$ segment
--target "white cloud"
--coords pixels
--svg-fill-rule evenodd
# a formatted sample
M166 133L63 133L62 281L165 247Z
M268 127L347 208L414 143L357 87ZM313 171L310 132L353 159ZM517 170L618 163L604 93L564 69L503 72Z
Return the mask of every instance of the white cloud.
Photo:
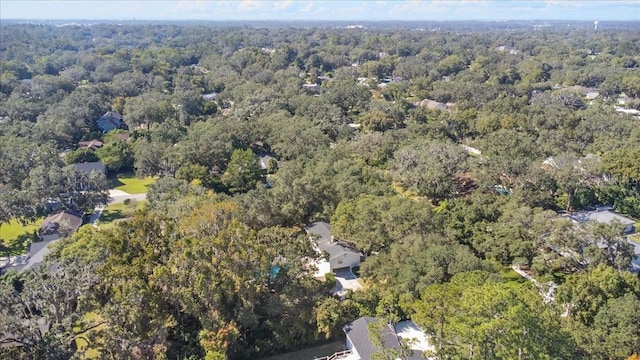
M208 2L204 0L179 0L175 7L174 6L173 10L180 11L185 11L189 12L194 11L200 11L205 10L208 6Z
M238 6L238 10L240 11L249 12L253 12L261 8L262 4L262 2L261 1L253 0L244 0L243 2L242 0Z
M415 19L416 16L422 16L437 13L446 13L453 4L452 2L444 1L432 1L412 0L408 0L403 3L394 6L390 9L389 13L395 16L404 16L407 18L411 18Z
M293 1L292 0L288 0L286 1L277 1L274 5L275 10L285 10L290 7L293 3Z
M303 13L308 13L312 11L314 7L314 3L312 2L308 2L307 5L300 9L299 11Z

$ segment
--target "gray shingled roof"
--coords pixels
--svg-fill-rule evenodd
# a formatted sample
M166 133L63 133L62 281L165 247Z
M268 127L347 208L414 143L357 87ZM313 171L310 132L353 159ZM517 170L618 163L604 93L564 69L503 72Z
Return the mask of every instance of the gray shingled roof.
M354 348L362 360L366 360L370 359L372 354L382 350L376 347L371 341L369 337L369 324L378 322L379 319L372 317L362 317L344 326L343 329L346 335L349 339ZM382 337L386 348L400 348L400 344L396 336L392 325L387 324L383 329Z
M123 127L123 120L121 115L116 112L108 111L101 117L97 121L97 126L105 133L109 131Z
M610 211L597 211L589 213L588 218L595 221L608 224L615 220L617 220L624 225L634 224L635 222L634 220L627 218L623 216Z
M306 227L305 229L309 234L318 236L316 243L318 247L321 251L329 253L330 259L340 256L346 253L352 253L362 255L357 251L345 246L338 242L334 242L331 237L331 229L329 224L322 222L316 222Z
M44 241L33 243L31 244L29 252L29 259L26 265L21 269L27 270L36 266L41 263L46 255L50 252L49 245L59 240L53 240L51 241Z
M356 351L362 360L369 360L374 353L383 351L372 343L369 337L369 324L381 321L380 319L373 317L362 317L348 324L343 327L344 332L353 346L352 350ZM401 346L395 327L391 324L385 324L381 332L384 348L400 350ZM408 355L405 355L404 359L409 360L415 360L424 359L422 356L422 351L416 350L408 350L412 352ZM405 325L409 324L418 329L412 322L407 321Z
M104 164L100 162L84 162L86 163L82 163L74 164L76 171L81 172L88 174L89 174L93 171L97 171L106 175L107 170Z

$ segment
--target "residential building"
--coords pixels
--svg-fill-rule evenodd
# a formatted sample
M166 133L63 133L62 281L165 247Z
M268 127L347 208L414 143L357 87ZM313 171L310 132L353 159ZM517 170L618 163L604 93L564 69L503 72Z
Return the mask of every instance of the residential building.
M592 221L609 224L617 220L621 224L623 233L627 234L631 234L635 232L635 226L634 228L635 221L631 219L616 213L610 208L606 207L597 209L594 211L580 211L569 214L568 217L577 222L584 223Z
M428 342L428 337L416 324L409 320L393 324L387 323L380 327L379 339L372 341L371 336L376 336L370 329L376 329L371 325L383 320L373 317L362 317L342 327L346 336L346 349L351 352L343 359L354 360L369 360L376 353L381 353L386 351L400 357L400 359L411 360L425 359L426 352L431 352L435 348ZM376 345L376 343L383 346Z
M81 141L78 143L79 147L88 148L86 149L96 150L104 145L102 141L95 139L94 140L88 141Z
M90 174L94 171L96 171L105 175L106 177L107 173L107 170L105 165L101 162L84 162L86 163L82 163L74 164L74 166L76 171L82 173L89 175Z
M126 125L123 120L122 116L116 112L112 111L108 111L96 121L98 127L104 134L112 130L119 129L126 129Z
M305 228L306 232L311 236L317 252L328 255L326 259L315 264L318 269L315 277L324 277L325 273L330 273L336 270L345 269L350 269L359 265L363 257L363 254L346 244L341 242L334 241L331 235L330 225L324 222L317 222L310 225Z

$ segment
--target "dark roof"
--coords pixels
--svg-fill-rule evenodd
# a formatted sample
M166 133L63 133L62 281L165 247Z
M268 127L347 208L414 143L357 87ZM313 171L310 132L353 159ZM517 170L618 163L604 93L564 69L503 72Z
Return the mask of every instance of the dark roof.
M97 125L99 129L106 133L107 132L116 129L123 128L124 126L123 119L121 115L116 112L112 111L108 111L97 120Z
M330 225L324 222L315 222L306 227L305 229L309 234L313 235L317 235L318 237L317 241L319 242L327 240L330 241L331 239L331 234Z
M36 242L31 244L29 250L29 259L27 263L22 268L23 270L27 270L31 268L34 268L44 261L45 256L50 252L48 246L52 243L57 242L57 238L56 240L44 241Z
M318 247L321 251L329 253L331 259L342 255L346 253L352 253L361 255L359 252L346 246L343 243L332 241L330 225L324 222L316 222L306 227L305 229L309 234L318 236L316 242Z
M74 164L76 171L81 172L88 174L89 174L93 171L97 171L106 175L107 171L107 170L104 164L100 162L84 162L86 163L82 163Z
M362 360L369 360L373 354L382 350L373 344L369 337L369 324L381 321L374 317L362 317L344 326L343 330L353 346L352 349L356 351ZM381 335L385 349L392 349L401 350L400 332L407 331L408 328L413 331L422 333L422 338L425 334L411 321L404 321L395 325L391 324L385 324L381 331ZM416 360L425 359L422 355L425 348L418 350L419 346L429 346L426 344L418 344L418 346L409 344L405 344L409 349L405 348L409 353L404 355L403 359L408 360ZM404 341L416 341L406 337Z
M348 324L343 327L344 332L349 339L355 350L362 360L366 360L370 359L372 354L382 350L376 347L371 341L369 337L369 324L379 322L379 319L372 317L362 317ZM400 348L400 343L391 324L386 324L382 330L382 337L385 348Z

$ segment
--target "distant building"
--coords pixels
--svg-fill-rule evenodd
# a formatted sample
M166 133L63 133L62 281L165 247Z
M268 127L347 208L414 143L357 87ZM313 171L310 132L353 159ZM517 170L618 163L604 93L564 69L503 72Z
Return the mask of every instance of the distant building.
M94 139L95 140L87 141L80 141L78 144L79 147L85 148L93 150L96 150L104 145L102 141Z
M75 170L78 172L84 173L88 175L92 172L96 171L105 175L107 175L107 169L105 165L101 162L86 162L82 163L74 164Z
M126 125L123 120L122 116L118 113L114 111L108 111L96 121L98 127L104 134L112 130L119 129L126 129Z
M415 104L416 106L420 106L428 108L434 110L438 110L442 111L447 110L447 105L443 103L438 102L434 100L426 99L423 100Z
M320 94L321 90L321 85L319 84L313 83L315 84L304 84L302 85L303 89L315 94Z
M586 223L590 221L597 221L595 222L610 224L617 220L621 224L623 233L627 234L631 234L635 232L635 226L634 228L635 221L631 219L616 213L609 208L605 208L593 211L580 211L569 214L568 217L577 222L582 223Z

